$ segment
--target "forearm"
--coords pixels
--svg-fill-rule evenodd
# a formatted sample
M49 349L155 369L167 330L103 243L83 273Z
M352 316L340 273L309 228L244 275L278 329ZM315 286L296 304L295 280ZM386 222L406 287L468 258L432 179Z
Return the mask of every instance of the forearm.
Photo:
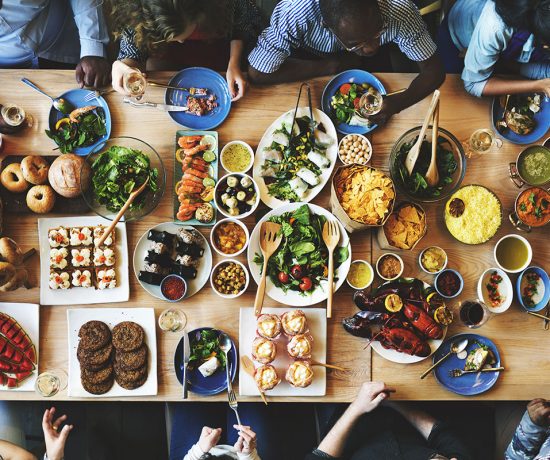
M418 410L399 402L391 402L386 404L399 413L413 426L418 430L423 437L427 440L433 428L437 421L435 418L423 411Z
M36 457L22 448L11 443L6 441L0 440L0 457L4 460L36 460Z
M315 60L304 60L292 58L287 58L277 71L270 73L259 72L251 66L249 66L249 76L252 82L263 84L272 84L303 80L319 76L330 75L334 73L334 63L331 59Z
M498 77L491 77L486 83L482 93L483 96L495 96L511 94L518 94L535 92L540 91L540 82L536 80L520 79L513 79Z
M529 460L536 457L542 445L549 435L549 431L547 428L541 427L533 423L530 418L528 412L525 412L519 425L506 451L505 456L506 460Z
M339 457L343 454L346 443L353 427L361 415L359 412L354 409L353 405L350 405L334 426L322 441L318 447L319 450L333 457Z
M244 46L244 41L239 39L235 39L230 41L230 56L229 60L228 67L234 66L240 68L241 63L243 54Z
M143 72L145 71L146 63L135 60L135 59L126 58L124 59L120 59L120 62L130 67L139 69Z

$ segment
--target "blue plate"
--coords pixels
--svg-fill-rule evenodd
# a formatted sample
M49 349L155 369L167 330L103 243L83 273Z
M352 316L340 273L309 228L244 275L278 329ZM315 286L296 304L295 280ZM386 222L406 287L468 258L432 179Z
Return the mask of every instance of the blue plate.
M530 133L526 135L520 135L515 133L510 130L503 134L498 132L495 122L501 118L503 114L503 107L500 106L499 97L494 97L491 109L492 124L496 133L500 136L512 143L517 144L531 144L536 142L547 133L550 128L550 106L547 105L549 101L547 96L544 96L541 105L540 111L533 116L537 124L534 130Z
M490 389L495 384L498 379L500 372L473 373L458 377L451 377L449 372L454 369L464 369L465 360L457 358L456 354L453 354L434 370L434 375L438 383L450 391L463 396L468 396L480 394ZM475 334L459 334L447 339L433 355L433 361L434 363L445 355L450 351L451 343L464 338L469 340L466 350L469 352L477 347L477 342L487 346L492 350L496 357L497 363L491 366L497 367L501 366L501 360L500 355L496 346L492 341L482 336Z
M73 153L82 156L88 155L99 144L108 140L111 133L111 117L108 105L104 98L100 96L97 98L90 101L85 101L84 99L90 92L90 90L82 89L75 89L65 92L59 96L70 103L76 108L84 107L91 105L95 105L103 108L105 113L106 134L101 137L93 144L89 146L76 148ZM49 115L49 127L50 131L54 131L57 121L68 116L61 113L52 106Z
M210 94L215 94L218 106L204 116L198 116L182 112L168 112L171 118L179 124L187 128L197 130L210 130L220 125L228 117L231 107L231 98L226 80L219 74L210 69L201 67L192 67L184 69L179 72L170 80L169 85L188 88L193 87L207 88ZM185 106L189 93L177 90L167 89L165 96L165 104Z
M227 387L227 381L225 369L219 369L212 375L204 378L197 368L187 372L188 390L197 394L205 396L211 396L223 392ZM183 352L183 337L179 342L175 352L174 361L174 367L178 381L183 384L182 376L183 370L182 360ZM228 364L230 367L231 380L234 381L238 363L238 358L235 344L232 339L232 347L228 355ZM197 334L204 330L211 330L214 328L204 327L188 332L190 340ZM220 335L223 331L217 330Z
M332 115L333 110L330 103L332 98L340 86L345 83L366 83L372 86L379 91L382 95L386 95L386 90L378 78L366 71L356 69L342 72L333 77L325 87L321 99L321 105L322 109L333 121L338 132L345 134L365 134L370 132L378 126L375 124L370 127L356 126L352 126L348 124L339 122Z
M517 279L516 284L516 292L518 300L521 305L524 309L528 311L535 312L542 310L546 307L550 300L550 279L548 273L543 269L539 267L535 266L530 266L521 272ZM542 281L544 285L544 294L542 300L533 307L529 307L524 304L521 293L521 281L527 271L534 271L540 276Z

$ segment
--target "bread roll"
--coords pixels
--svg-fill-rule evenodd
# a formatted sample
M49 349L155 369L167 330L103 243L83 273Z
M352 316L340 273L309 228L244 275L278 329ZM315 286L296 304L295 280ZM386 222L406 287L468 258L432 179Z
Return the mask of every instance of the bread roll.
M90 184L91 168L83 157L73 154L62 154L51 164L48 175L49 183L58 194L64 197L70 198L74 198L80 195L81 191L81 181L82 183L82 190L86 190Z

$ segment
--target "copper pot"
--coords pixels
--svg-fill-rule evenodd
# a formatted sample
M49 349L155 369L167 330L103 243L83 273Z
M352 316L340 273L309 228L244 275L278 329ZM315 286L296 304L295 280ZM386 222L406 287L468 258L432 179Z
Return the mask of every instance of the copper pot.
M545 218L539 224L535 225L530 225L525 222L520 218L519 205L519 201L520 197L529 193L534 190L539 190L547 194L547 198L550 206L550 189L544 189L538 186L534 186L524 190L520 192L516 198L514 206L514 211L509 214L509 219L513 226L517 229L522 231L529 232L534 228L538 228L544 226L550 222L550 213L547 214Z

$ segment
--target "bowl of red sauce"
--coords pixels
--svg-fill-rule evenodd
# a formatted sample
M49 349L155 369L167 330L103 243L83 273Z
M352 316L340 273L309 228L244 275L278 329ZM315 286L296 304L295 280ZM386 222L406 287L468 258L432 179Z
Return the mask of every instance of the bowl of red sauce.
M187 284L185 280L180 275L170 274L165 277L162 281L160 285L161 293L164 299L171 302L177 302L183 299L187 292Z
M464 282L462 277L458 271L450 269L445 269L439 273L436 277L434 282L434 286L438 294L445 298L453 298L458 296L462 291L464 286Z

